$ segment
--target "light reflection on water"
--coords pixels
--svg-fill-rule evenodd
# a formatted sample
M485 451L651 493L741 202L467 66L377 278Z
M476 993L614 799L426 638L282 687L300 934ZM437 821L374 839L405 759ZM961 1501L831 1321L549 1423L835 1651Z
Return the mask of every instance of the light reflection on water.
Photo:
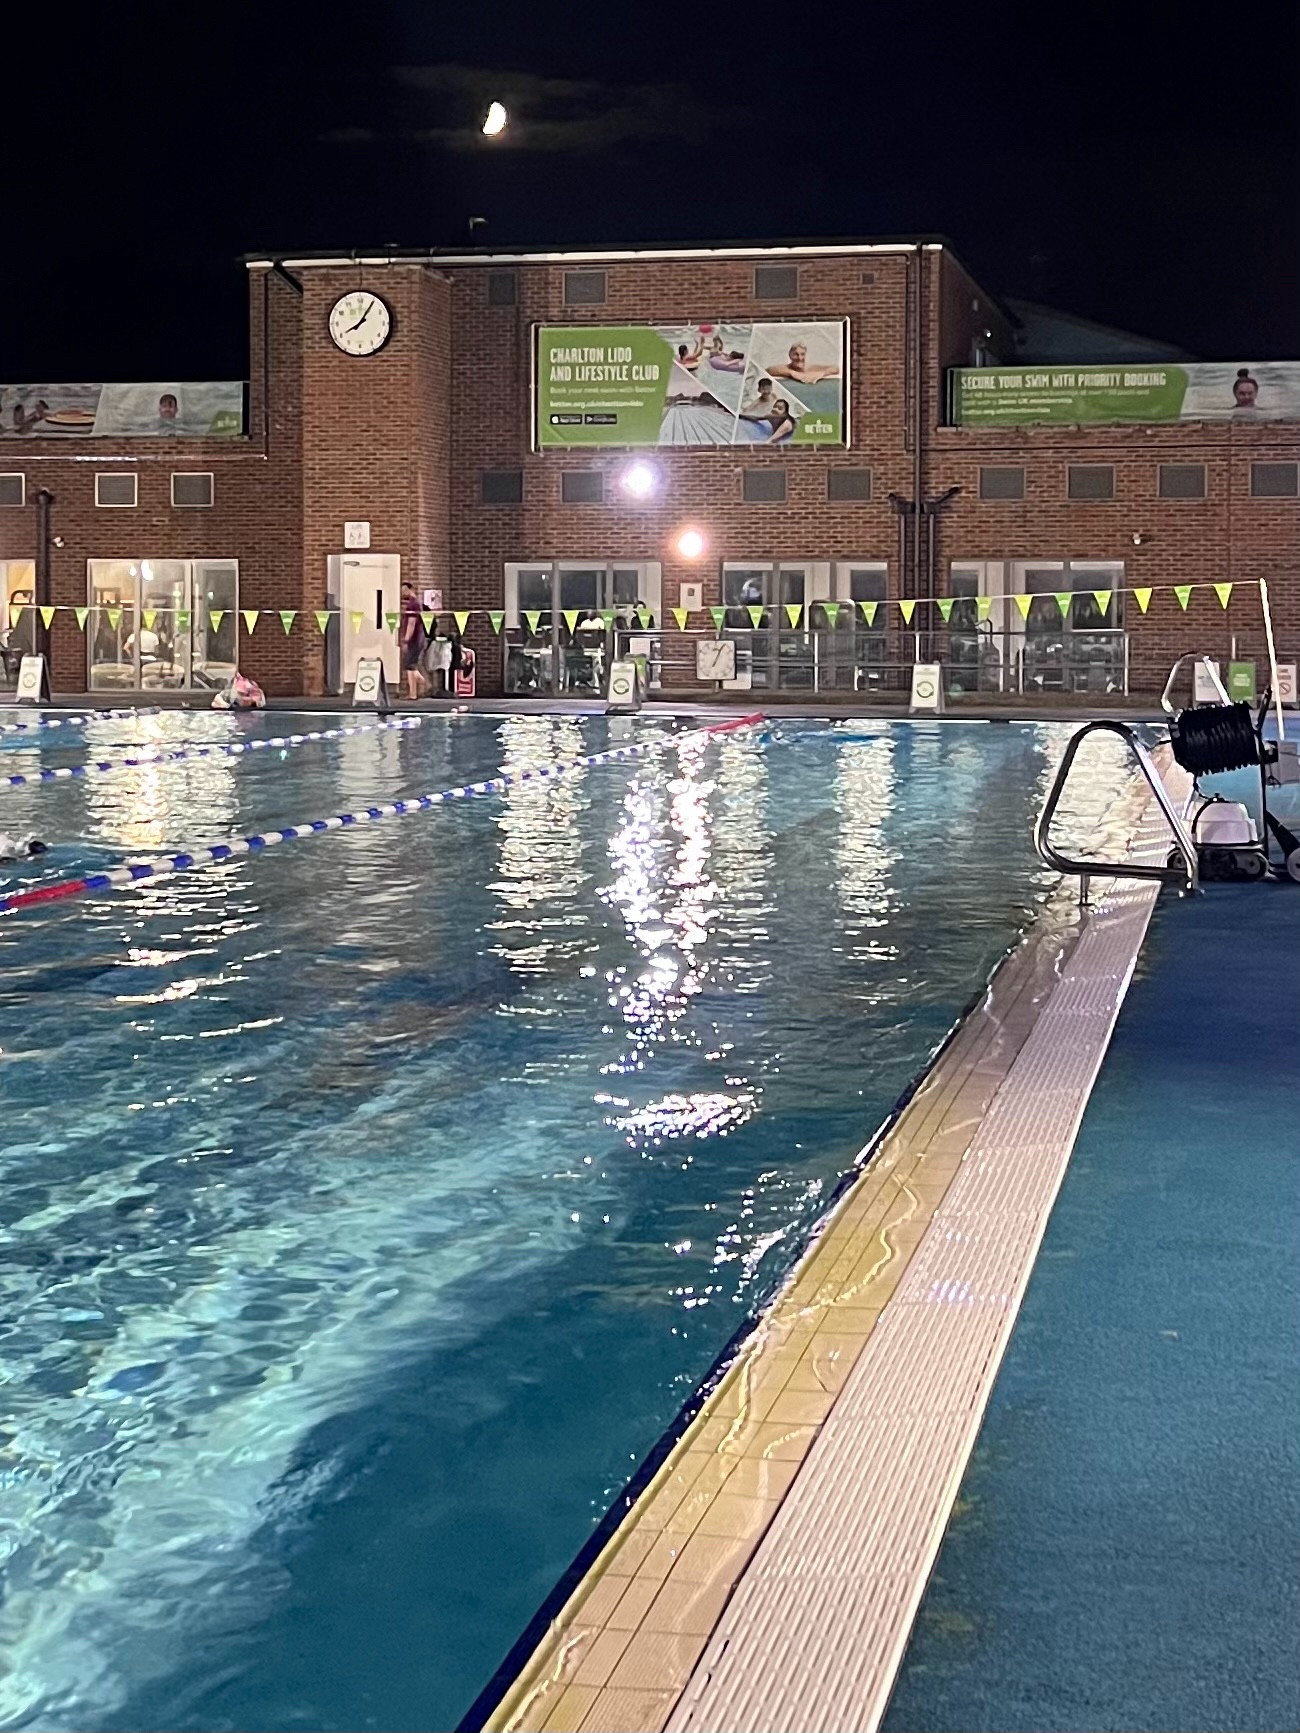
M0 926L0 1066L9 1105L0 1191L0 1351L8 1379L0 1459L0 1545L5 1551L0 1726L450 1726L580 1542L606 1496L650 1445L745 1312L772 1290L832 1185L1047 889L1027 831L1067 731L861 728L840 744L810 725L783 724L769 748L741 737L511 790L504 798L317 841ZM527 717L370 738L277 764L226 760L137 771L22 797L70 846L54 871L132 850L266 827L641 737L652 724ZM1090 835L1113 809L1122 774L1115 754L1100 759L1067 823ZM160 744L208 719L157 718ZM546 1434L546 1491L525 1496ZM384 1561L363 1594L358 1554Z

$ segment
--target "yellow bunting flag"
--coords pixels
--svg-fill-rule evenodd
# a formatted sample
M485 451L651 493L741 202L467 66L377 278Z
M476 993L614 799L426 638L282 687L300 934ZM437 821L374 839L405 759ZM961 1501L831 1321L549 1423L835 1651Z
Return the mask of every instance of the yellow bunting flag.
M282 609L278 611L280 620L286 636L291 633L296 617L297 610Z
M243 620L245 631L250 635L254 634L258 618L258 609L246 609L241 611L241 616Z
M1094 590L1093 597L1101 614L1105 616L1109 609L1113 593L1109 590Z
M764 612L763 606L758 604L749 604L746 609L748 615L754 628L758 629L761 625Z
M617 620L616 610L612 608L605 608L600 610L600 619L605 631L613 631Z
M89 611L89 607L75 607L73 611L77 622L78 629L84 631Z
M111 629L116 632L121 624L122 614L122 609L119 607L109 607L106 611L106 615Z
M839 602L822 602L823 611L832 630L836 627L840 608Z
M463 635L467 627L470 616L470 610L455 611L453 616L455 620L458 632Z
M541 614L541 610L524 610L524 617L529 633L533 635L537 634L539 630Z
M872 600L859 603L865 622L869 628L873 627L876 614L879 605L877 601Z
M359 633L363 622L364 616L362 611L358 610L354 610L349 612L349 620L353 633Z
M906 598L899 601L899 606L905 622L910 625L912 621L916 606L916 598Z
M1029 594L1018 593L1012 596L1016 606L1023 620L1027 618L1033 598Z
M936 599L938 608L944 623L947 624L950 620L954 602L953 597L940 597Z
M152 608L142 609L142 619L145 629L152 631L157 619L157 610Z
M52 626L56 610L55 606L50 606L42 605L39 610L45 630L49 630Z
M685 608L675 606L672 610L673 619L679 631L686 631L690 612Z
M177 630L186 635L190 631L192 620L191 610L183 609L177 611Z
M215 633L220 630L221 623L225 616L225 610L213 610L209 609L209 617L212 631Z
M802 604L797 602L785 604L785 611L791 628L798 628L802 611Z
M494 633L499 634L502 628L505 613L501 610L491 610L489 613L489 619Z
M1228 608L1233 586L1232 582L1218 582L1213 585L1224 611Z
M433 637L435 632L436 616L433 612L421 612L421 619L425 632L428 637Z
M396 633L399 621L399 613L395 611L386 611L383 616L386 629L391 633Z
M1141 612L1145 614L1149 607L1152 595L1152 587L1137 587L1132 591Z
M643 630L648 630L653 626L654 618L652 610L647 607L638 605L635 611L639 624Z
M11 604L9 610L9 617L10 629L12 630L17 628L24 610L22 605L17 605Z
M330 610L315 610L314 617L322 636L327 635L330 618Z
M992 598L987 596L976 596L977 623L985 623L990 617L992 602Z
M717 631L721 631L726 621L726 608L719 606L710 606L709 612Z
M1055 592L1055 599L1063 618L1068 617L1072 596L1072 592Z
M1186 611L1188 607L1193 585L1175 585L1174 589L1181 608Z
M579 610L575 608L563 610L563 618L568 629L571 635L576 632L579 614Z

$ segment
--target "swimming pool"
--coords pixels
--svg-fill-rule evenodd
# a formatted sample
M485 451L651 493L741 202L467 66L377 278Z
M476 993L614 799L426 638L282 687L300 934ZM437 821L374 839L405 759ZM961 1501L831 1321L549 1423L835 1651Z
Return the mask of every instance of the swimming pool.
M479 801L0 921L0 1047L7 1129L0 1213L7 1424L0 1479L6 1549L0 1725L18 1728L440 1728L455 1723L740 1323L775 1289L834 1186L1051 888L1029 845L1032 822L1070 730L1044 726L783 723ZM412 794L657 733L663 720L432 718L420 728L276 753L157 766L1 795L6 830L36 829L57 843L43 876ZM94 757L120 746L283 732L286 719L172 714L91 725ZM1102 742L1060 834L1093 837L1129 781L1117 744ZM75 761L86 743L64 731L3 749L6 771Z

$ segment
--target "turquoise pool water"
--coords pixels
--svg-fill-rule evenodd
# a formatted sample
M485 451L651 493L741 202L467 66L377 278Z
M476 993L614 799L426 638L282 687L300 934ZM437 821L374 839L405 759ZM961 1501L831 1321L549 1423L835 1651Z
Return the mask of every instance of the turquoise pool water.
M0 1727L31 1729L444 1729L456 1723L734 1332L779 1283L834 1187L1050 888L1028 839L1065 727L779 724L768 738L730 737L344 835L315 838L202 873L0 919L0 1062L6 1128L0 1168L0 1339L6 1383L0 1437ZM432 719L419 730L0 794L5 830L36 829L56 846L23 882L413 794L659 732L666 722L534 717ZM130 746L283 731L287 719L175 715L92 725L94 757ZM1102 742L1062 835L1092 836L1128 783L1118 753ZM62 731L2 748L7 770L74 761L86 744Z

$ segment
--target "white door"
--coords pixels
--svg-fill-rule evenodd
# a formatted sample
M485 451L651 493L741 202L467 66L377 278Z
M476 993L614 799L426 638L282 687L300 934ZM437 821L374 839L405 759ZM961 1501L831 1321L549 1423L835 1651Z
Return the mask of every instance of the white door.
M387 682L395 688L399 679L400 657L397 636L387 625L384 617L401 613L400 555L366 553L341 557L340 628L342 679L344 686L354 684L359 660L368 657L381 657Z

